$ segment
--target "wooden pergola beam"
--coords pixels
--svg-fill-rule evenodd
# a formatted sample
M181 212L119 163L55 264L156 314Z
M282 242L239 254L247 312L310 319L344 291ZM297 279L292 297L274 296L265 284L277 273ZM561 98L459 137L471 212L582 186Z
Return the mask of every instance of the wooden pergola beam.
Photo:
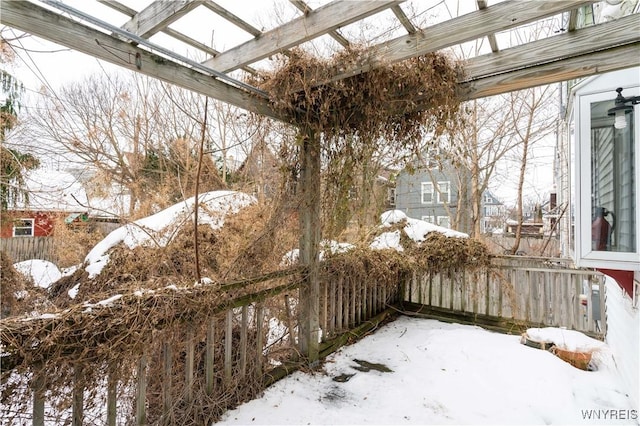
M485 97L555 83L638 66L638 58L640 58L640 41L632 44L548 63L502 74L486 77L460 84L459 93L462 99L467 100Z
M169 27L165 27L159 31L164 33L186 44L211 56L217 56L220 52L182 33L172 29ZM115 0L96 0L99 2L127 16L131 17L135 16L138 12ZM256 70L250 67L243 67L242 69L252 74L256 74Z
M177 20L201 4L202 0L184 0L180 2L174 1L169 2L162 0L157 0L139 12L123 25L122 29L144 38L148 38Z
M30 2L24 1L3 2L0 22L3 24L114 64L133 71L139 72L222 101L246 110L281 120L284 119L273 110L267 101L206 74L140 48L112 36L89 27Z
M492 52L496 52L499 50L495 34L487 34L487 38L489 42ZM477 0L477 5L479 10L483 10L487 8L488 6L487 0Z
M377 13L400 3L405 0L387 0L365 1L336 0L309 13L262 34L259 38L254 39L226 51L214 58L207 60L202 64L222 72L229 72L305 42L336 29Z
M230 12L211 0L203 0L202 2L203 6L207 7L208 9L217 14L229 22L242 29L255 37L259 37L263 34L261 31L245 21Z
M404 27L408 34L413 34L417 32L416 28L409 19L400 6L393 6L391 9L397 18Z
M584 28L539 40L498 52L480 56L470 59L464 64L464 70L466 74L463 81L467 82L494 75L501 74L567 58L585 55L640 41L640 14L632 14L616 20ZM640 63L637 57L635 63Z
M519 26L540 19L555 15L595 1L596 0L534 0L530 1L510 0L473 12L446 21L421 30L415 33L399 37L372 47L364 62L335 73L330 81L335 81L368 71L379 66L399 62L417 56L444 49L454 45L470 41ZM328 81L322 81L317 84L327 83Z
M350 43L347 39L340 34L336 29L327 33L331 36L331 37L344 47L349 47ZM304 1L300 0L290 0L290 3L300 10L305 15L314 10L310 7Z

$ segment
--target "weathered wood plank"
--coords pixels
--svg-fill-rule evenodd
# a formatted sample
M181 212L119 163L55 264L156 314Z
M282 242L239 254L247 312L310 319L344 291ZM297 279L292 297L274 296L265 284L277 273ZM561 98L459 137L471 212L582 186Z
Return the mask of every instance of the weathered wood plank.
M413 34L402 36L375 46L369 49L370 55L361 63L336 72L330 80L335 81L361 73L383 65L399 62L417 56L422 55L513 28L540 19L567 11L583 5L594 3L594 0L540 0L523 2L519 0L512 0L496 4L486 8L457 17L429 27ZM327 81L319 81L319 85Z
M162 0L157 0L139 12L130 20L122 26L123 29L144 38L148 38L163 28L174 22L201 4L201 0L184 0L179 2L175 1L169 2Z
M195 353L195 349L194 332L190 329L186 335L186 345L185 368L185 398L186 402L191 402L193 399L194 371Z
M77 363L74 367L73 387L72 404L72 426L81 426L83 423L84 414L83 416L83 404L84 394L83 377L82 366Z
M232 358L233 338L232 334L233 330L233 310L228 310L226 315L225 324L225 345L224 372L224 376L226 387L231 383L232 375Z
M337 287L337 295L336 318L336 326L338 330L344 329L344 323L343 316L344 318L343 312L344 314L343 307L343 298L344 278L340 275Z
M496 95L558 82L565 81L637 66L640 55L640 43L631 44L599 52L595 52L578 57L560 60L498 75L478 79L468 83L459 84L459 96L463 99L467 100Z
M296 342L296 336L293 316L291 312L290 301L290 297L287 293L284 296L285 307L285 311L287 326L289 333L289 342L291 346L295 346Z
M138 362L137 373L136 395L135 398L136 404L135 419L136 425L141 426L146 425L146 397L147 379L146 375L147 363L147 355L143 354Z
M242 307L241 314L240 344L240 361L240 376L243 377L246 375L247 365L247 359L248 337L248 306L246 305Z
M116 426L117 406L117 377L115 373L115 368L113 364L110 364L108 368L107 379L107 426Z
M211 56L217 56L221 52L213 48L169 27L165 27L160 30L160 32L164 33ZM131 17L135 16L138 12L115 0L97 0L98 2L118 11L123 14ZM256 70L248 66L241 68L244 70L252 74L256 74Z
M215 380L214 382L215 348L215 326L216 320L214 316L208 319L207 327L205 357L205 385L207 394L210 395L213 393Z
M169 424L169 418L171 413L172 401L172 379L173 374L172 370L173 364L173 352L171 344L168 342L164 342L162 351L163 353L163 370L162 393L162 404L165 424Z
M264 367L263 364L264 336L264 330L265 308L263 304L259 303L256 307L256 331L257 335L256 344L256 349L255 374L258 378L262 376Z
M487 37L489 43L491 48L492 52L496 52L499 50L495 34L488 34ZM477 0L477 5L479 10L487 9L488 5L487 0Z
M417 32L416 28L404 12L400 6L397 5L390 8L396 17L400 22L408 33L409 34L413 34Z
M404 0L385 0L356 2L347 0L336 0L303 16L262 34L259 38L251 40L224 52L218 56L207 60L203 64L221 72L228 72L305 42L336 29L377 13L399 3Z
M340 44L344 47L349 47L350 43L349 41L336 30L327 32L327 34L337 41ZM311 7L301 0L290 0L291 5L292 4L305 14L305 15L313 10Z
M139 72L225 102L256 113L279 119L279 115L275 113L267 101L200 72L136 47L131 44L62 16L30 2L22 1L3 2L0 18L1 23L117 65L132 71Z
M203 5L213 12L217 14L226 20L247 32L255 37L261 37L262 32L237 16L210 0L203 0Z
M329 306L329 310L328 314L329 320L327 336L334 336L336 329L336 318L337 314L336 309L336 299L337 295L336 282L335 278L331 280L329 295L330 301Z
M45 422L45 393L46 389L45 372L39 369L34 369L34 375L32 385L33 398L32 409L33 416L32 425L35 426L44 426Z
M503 50L501 52L484 55L469 59L464 64L465 75L460 83L476 80L481 78L551 62L567 58L580 56L640 41L640 14L633 14L616 20L605 23L527 43L519 46Z
M320 228L321 217L320 213L321 186L320 182L321 170L321 134L310 128L300 129L297 137L301 147L300 184L302 202L299 217L300 238L299 263L307 268L308 272L304 284L299 287L299 345L301 353L308 357L310 363L315 363L318 359L319 307L320 288L319 283L319 247L321 235Z
M329 287L328 283L325 282L321 284L320 314L321 320L322 339L323 339L328 331L328 326L329 322L328 315L329 308L328 307L328 295Z

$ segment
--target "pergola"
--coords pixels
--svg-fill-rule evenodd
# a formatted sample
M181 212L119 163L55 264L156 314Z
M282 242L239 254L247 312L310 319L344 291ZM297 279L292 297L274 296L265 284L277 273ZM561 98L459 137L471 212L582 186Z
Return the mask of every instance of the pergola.
M238 70L253 74L264 59L320 38L331 38L338 48L353 43L342 29L373 17L387 16L379 21L392 36L378 43L370 43L368 58L355 66L338 70L330 80L337 80L368 71L377 67L474 41L484 42L488 52L468 59L464 65L465 75L458 83L460 98L469 100L636 66L640 61L640 14L633 14L594 26L576 28L579 8L596 3L592 0L509 0L490 5L488 0L463 0L474 5L474 11L421 27L415 18L448 1L404 0L334 0L313 8L302 0L293 0L283 5L294 18L268 30L260 29L248 22L249 5L265 8L263 2L238 1L234 11L211 0L153 1L130 2L147 5L138 11L116 0L99 0L99 6L117 12L121 20L108 22L91 10L91 2L82 3L83 11L54 0L2 1L0 12L0 23L92 56L271 118L284 119L272 107L263 91L240 81ZM318 256L319 230L315 225L319 218L318 198L320 169L319 143L304 143L302 168L303 208L301 212L301 262L310 267L310 272L304 329L301 334L303 351L313 360L317 357L317 301L318 286L313 277ZM220 51L211 47L205 39L199 39L175 29L180 20L206 13L214 15L244 34L245 41ZM565 25L552 36L508 47L501 46L499 34L562 14ZM168 40L177 41L208 59L198 62L184 56ZM156 36L162 32L162 42Z

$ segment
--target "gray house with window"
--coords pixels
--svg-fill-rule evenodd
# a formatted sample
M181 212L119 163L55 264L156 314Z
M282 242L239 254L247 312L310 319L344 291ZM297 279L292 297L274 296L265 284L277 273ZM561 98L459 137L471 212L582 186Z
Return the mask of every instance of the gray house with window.
M423 166L402 170L396 178L395 195L395 208L402 211L410 217L426 221L444 227L451 228L456 217L458 208L458 202L462 197L462 208L470 210L459 216L464 220L455 228L463 232L469 232L469 219L471 215L471 207L469 203L464 201L470 193L468 174L454 168L447 161L428 161Z

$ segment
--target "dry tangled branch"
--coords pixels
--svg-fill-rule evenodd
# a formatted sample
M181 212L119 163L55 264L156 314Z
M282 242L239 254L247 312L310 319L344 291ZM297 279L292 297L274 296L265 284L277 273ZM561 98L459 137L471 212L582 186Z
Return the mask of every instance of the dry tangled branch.
M381 66L353 76L335 81L330 80L335 72L366 60L367 53L364 49L350 48L343 51L328 60L317 59L300 50L294 51L274 73L263 76L261 81L255 82L270 95L273 106L297 125L309 126L324 133L325 139L336 139L351 135L368 142L383 139L387 143L397 143L404 146L421 138L425 129L431 131L441 129L457 112L459 102L455 94L456 81L460 71L447 57L439 53L432 53L387 66Z

